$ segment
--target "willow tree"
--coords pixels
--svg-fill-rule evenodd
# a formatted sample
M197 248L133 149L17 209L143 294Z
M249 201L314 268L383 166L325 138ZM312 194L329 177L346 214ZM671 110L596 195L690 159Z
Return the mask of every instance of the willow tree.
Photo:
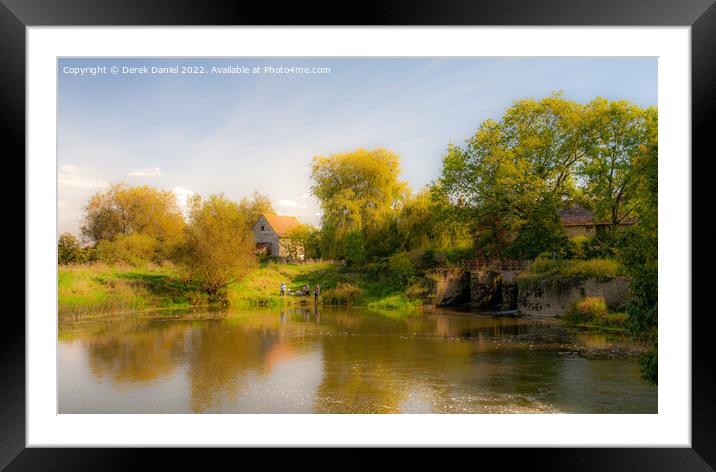
M84 219L81 229L82 235L96 245L103 241L107 245L117 240L140 235L153 240L157 253L155 257L159 259L168 256L174 246L180 242L185 222L174 192L162 190L147 186L130 187L125 184L113 184L107 191L94 194L84 208Z
M207 293L214 295L223 288L247 274L257 263L254 253L254 241L252 232L248 228L246 216L241 210L238 204L220 195L213 195L204 200L198 195L190 199L189 221L185 229L185 241L178 255L178 262L188 271L190 278L198 282Z
M376 232L385 221L399 210L408 186L399 180L400 166L400 159L398 155L386 149L369 150L359 149L353 152L314 157L311 172L311 177L313 181L312 192L320 201L322 212L322 239L326 256L335 257L340 255L340 249L344 236L350 232L360 231L367 240Z

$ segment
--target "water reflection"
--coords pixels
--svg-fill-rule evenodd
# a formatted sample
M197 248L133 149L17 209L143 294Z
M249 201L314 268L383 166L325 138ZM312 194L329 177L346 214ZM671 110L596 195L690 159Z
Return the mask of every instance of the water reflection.
M410 316L357 309L321 309L310 307L230 313L208 319L180 317L142 317L60 325L59 364L59 413L84 412L307 412L330 413L461 412L657 412L656 389L640 380L635 359L590 360L574 353L577 348L628 344L624 338L599 334L577 333L556 322L443 313Z

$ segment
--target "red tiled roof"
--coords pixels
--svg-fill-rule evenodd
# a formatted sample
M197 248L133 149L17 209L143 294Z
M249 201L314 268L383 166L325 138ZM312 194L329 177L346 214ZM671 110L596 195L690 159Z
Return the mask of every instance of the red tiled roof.
M281 237L285 236L289 231L301 225L300 221L296 217L290 216L282 216L271 214L263 214L262 216L266 219L271 227L278 236Z

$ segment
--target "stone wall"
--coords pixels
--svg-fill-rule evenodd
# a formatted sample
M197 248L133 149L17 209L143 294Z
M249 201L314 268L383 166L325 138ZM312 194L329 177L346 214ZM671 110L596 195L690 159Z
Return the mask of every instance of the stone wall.
M517 287L514 281L517 273L516 271L498 271L487 270L483 271L474 271L470 272L470 302L472 306L480 308L493 308L499 310L508 310L515 309L517 305Z
M432 297L436 306L447 306L464 304L470 302L470 274L461 269L437 269L425 275L429 285Z
M590 278L571 288L562 290L558 293L552 290L535 288L523 289L518 293L518 309L521 314L549 316L561 316L563 312L578 300L587 296L604 297L610 309L616 309L627 301L629 286L628 279L618 278L607 282L598 282Z

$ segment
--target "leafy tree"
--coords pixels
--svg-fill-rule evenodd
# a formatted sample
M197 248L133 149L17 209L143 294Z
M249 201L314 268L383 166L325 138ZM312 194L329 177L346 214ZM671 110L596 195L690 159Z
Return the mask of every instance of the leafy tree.
M609 220L614 228L634 211L633 201L634 193L639 181L639 176L634 161L657 127L657 113L655 108L642 109L631 103L624 101L609 101L602 98L598 98L588 104L585 111L589 128L592 134L590 147L586 158L580 166L580 173L586 184L585 190L595 209L598 216Z
M78 238L70 233L62 233L58 240L58 264L66 264L81 263L85 261L85 256L79 242Z
M95 254L96 260L110 264L122 262L135 266L141 266L151 262L159 262L156 257L159 253L157 239L149 235L141 233L132 233L119 235L112 240L102 240L95 246Z
M356 230L348 232L343 240L343 251L346 263L350 266L360 266L366 263L366 255L365 242L361 232Z
M349 231L361 231L367 236L374 232L400 207L407 187L405 183L398 180L399 172L399 155L384 149L367 150L359 149L353 152L333 155L328 157L316 156L313 160L311 177L313 181L312 192L320 201L323 212L322 221L322 231L323 251L330 257L336 257L340 251L341 241Z
M146 186L138 187L130 187L124 184L115 184L107 191L94 194L85 207L84 221L81 230L83 235L95 244L105 240L112 241L119 236L138 233L152 237L158 242L159 258L167 256L173 246L180 241L185 223L174 193Z
M185 241L178 255L178 261L188 272L191 278L200 283L205 291L211 295L215 295L223 288L247 274L256 264L256 258L253 253L254 247L253 234L248 230L247 217L241 210L239 205L221 195L213 195L203 201L198 195L190 199L189 222L185 229Z
M656 352L658 316L658 146L655 128L651 133L649 144L641 146L641 151L636 160L636 172L639 177L634 198L634 207L639 219L638 225L623 234L619 250L619 256L627 274L631 279L630 287L631 295L627 310L628 314L627 325L632 333L654 342L654 349L642 361L642 374L648 379L656 383L657 379L657 357Z
M556 252L563 255L569 246L569 242L557 210L557 201L554 195L546 194L541 197L534 207L529 210L524 224L519 227L516 238L510 244L506 251L508 257L520 259L533 259L542 253Z
M240 210L245 216L248 225L253 229L253 226L258 220L262 214L274 214L275 212L270 199L268 196L261 194L255 191L251 199L246 197L242 198L239 204Z

